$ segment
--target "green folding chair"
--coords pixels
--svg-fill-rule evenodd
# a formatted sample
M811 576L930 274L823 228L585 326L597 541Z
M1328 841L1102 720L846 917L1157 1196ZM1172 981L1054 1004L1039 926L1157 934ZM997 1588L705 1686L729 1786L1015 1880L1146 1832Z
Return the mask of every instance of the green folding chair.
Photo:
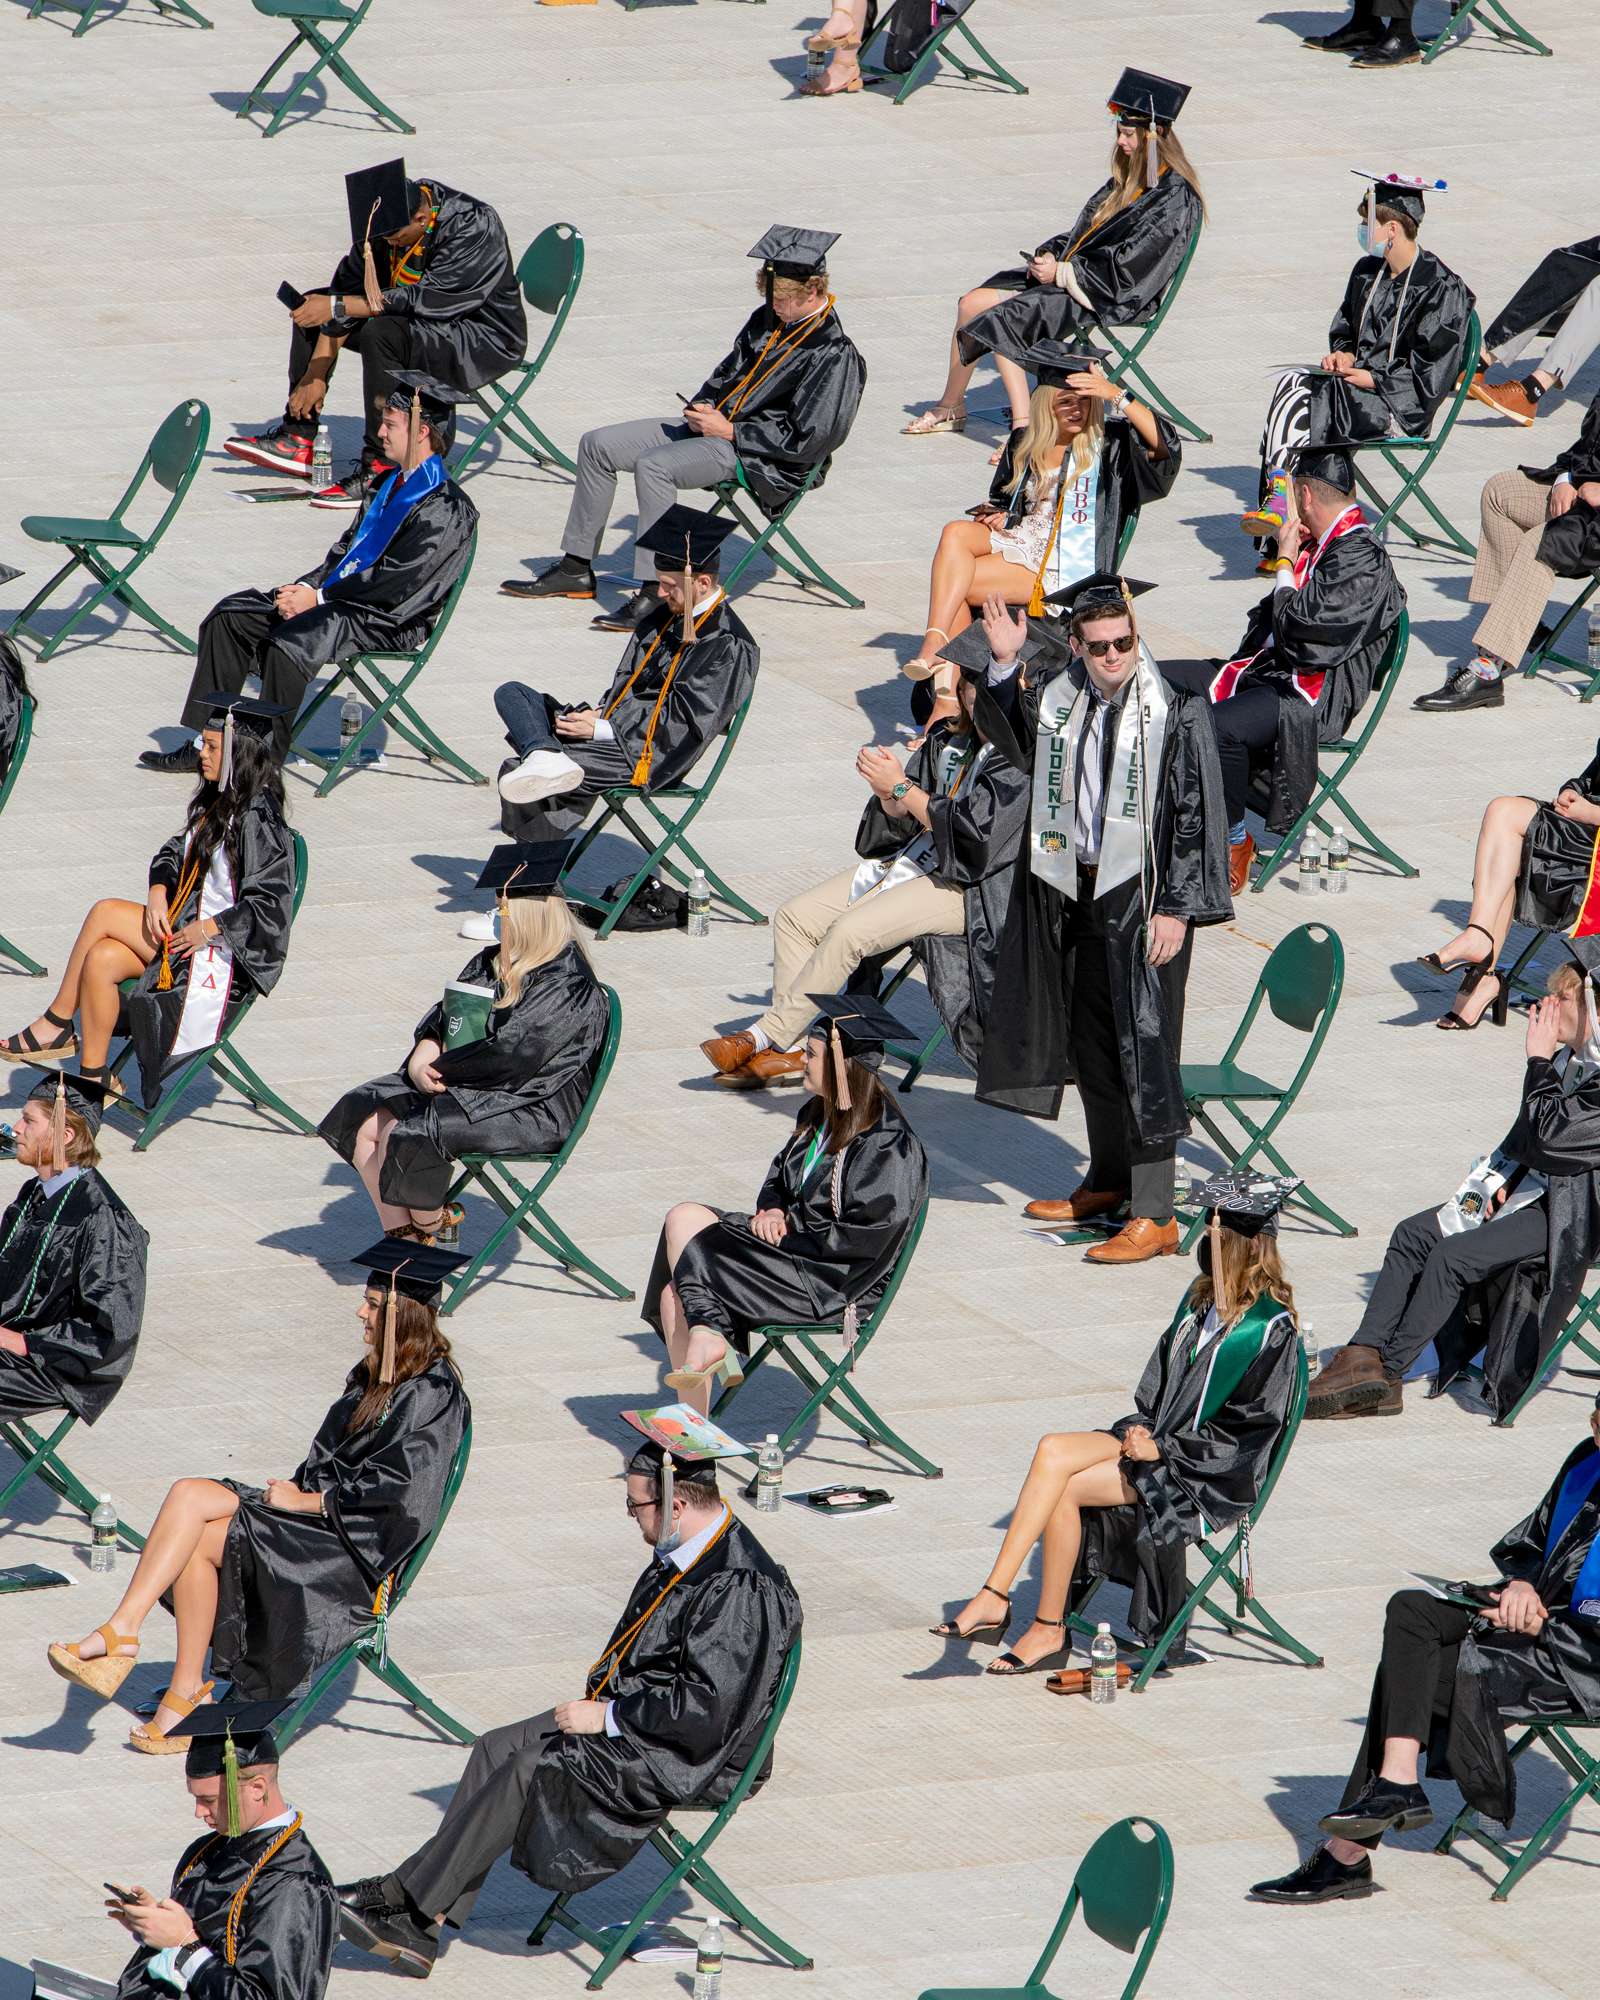
M916 1049L907 1044L890 1043L886 1052L892 1058L907 1065L898 1087L902 1094L913 1087L933 1055L948 1038L948 1032L941 1020L936 1020L934 1027ZM888 979L877 996L881 1003L887 1004L916 969L919 963L916 947L912 945L902 963Z
M1600 691L1600 673L1591 669L1587 646L1587 626L1584 630L1585 649L1581 655L1562 653L1560 643L1567 629L1586 607L1600 583L1600 574L1588 578L1577 596L1542 640L1530 648L1522 667L1523 675L1531 677L1547 666L1565 668L1585 673L1588 678L1580 699L1585 703L1592 701Z
M24 697L18 732L4 780L0 780L0 814L2 814L22 768L31 740L35 705L31 697ZM35 977L46 976L47 969L0 933L0 959L8 959L20 970Z
M1419 872L1373 831L1349 803L1342 789L1359 763L1380 724L1400 677L1408 649L1409 617L1403 610L1376 671L1373 691L1367 705L1365 719L1357 733L1318 747L1318 774L1310 800L1271 851L1257 863L1251 890L1259 895L1296 850L1307 828L1314 825L1329 839L1336 824L1346 828L1352 853L1362 853L1401 877L1414 878ZM1332 769L1323 765L1322 759L1332 760Z
M1019 1987L943 1988L925 1990L919 2000L1055 2000L1045 1981L1080 1906L1086 1925L1102 1939L1136 1960L1120 2000L1132 2000L1142 1985L1167 1920L1174 1883L1174 1857L1169 1837L1159 1823L1138 1815L1117 1821L1098 1837L1080 1863L1055 1928L1025 1984Z
M516 363L503 377L472 392L470 400L487 419L458 457L451 471L458 484L480 451L499 433L541 465L552 464L575 473L575 462L564 454L520 407L523 397L544 367L564 327L582 279L585 255L583 237L574 225L563 223L549 226L534 239L518 265L516 274L527 308L550 317L551 323L536 357Z
M1018 95L1028 94L1028 88L1003 67L973 33L967 19L978 0L969 0L960 14L952 16L933 33L915 64L900 80L892 103L902 105L919 82L934 71L941 59L957 71L964 81L991 81ZM868 50L881 37L885 39L896 7L893 3L883 13L872 33L864 41L858 55L862 74L869 83L894 80L896 73L866 59ZM948 43L958 35L973 60L955 54ZM900 0L900 4L926 4L926 0Z
M77 1510L88 1522L98 1503L97 1497L60 1457L58 1448L80 1420L75 1413L69 1412L47 1437L21 1418L0 1421L0 1439L20 1460L19 1470L0 1491L0 1515L4 1515L30 1479L37 1478L49 1491ZM136 1553L144 1548L144 1538L119 1519L117 1525L118 1538Z
M293 754L325 772L313 795L322 799L360 763L363 746L378 728L387 726L431 764L448 766L474 785L487 785L488 779L448 745L417 712L408 694L444 637L471 572L477 548L477 530L475 526L463 566L422 645L412 652L368 651L336 664L295 720L291 748ZM342 738L337 754L331 757L311 748L306 740L314 719L342 688L353 692L365 706L366 714L352 737Z
M122 11L121 6L113 6L113 0L33 0L27 19L37 19L47 6L63 8L79 15L78 25L72 31L73 38L80 38L94 22L94 16L101 6L112 6L114 12ZM215 25L185 0L149 0L159 15L185 19L202 29L210 29Z
M1304 1413L1308 1392L1308 1366L1304 1353L1297 1350L1291 1403L1261 1491L1248 1516L1221 1544L1204 1534L1195 1543L1205 1567L1155 1643L1147 1648L1127 1643L1120 1648L1140 1662L1130 1692L1143 1693L1197 1612L1203 1611L1231 1635L1261 1642L1285 1651L1307 1668L1321 1668L1325 1661L1290 1634L1255 1597L1246 1593L1248 1535L1255 1531L1289 1454ZM1098 1628L1089 1611L1105 1580L1094 1578L1066 1620L1072 1631L1092 1641ZM1211 1600L1212 1590L1232 1588L1235 1611L1228 1613Z
M208 1071L243 1095L255 1110L273 1112L301 1134L313 1134L316 1128L265 1083L234 1045L235 1038L259 996L252 991L245 994L216 1044L192 1054L163 1085L156 1105L148 1111L130 1095L107 1099L106 1111L130 1118L139 1130L133 1149L137 1154L146 1151L175 1111L190 1085ZM298 916L307 883L308 855L303 836L296 830L292 835L296 874L290 923ZM110 1063L110 1075L119 1080L135 1054L130 1040ZM122 981L119 988L125 999L138 983L134 978Z
M1144 366L1141 357L1162 326L1180 293L1203 232L1203 221L1198 224L1179 265L1149 318L1129 329L1137 336L1128 343L1114 327L1097 320L1098 331L1115 352L1110 371L1166 414L1176 427L1198 442L1212 442L1212 436L1189 417L1166 395Z
M768 922L764 914L731 889L690 843L686 832L713 793L745 722L754 692L753 687L730 721L710 771L700 784L689 783L689 773L673 784L642 788L631 785L609 787L597 795L604 810L576 841L563 865L559 885L567 900L600 914L597 938L609 937L641 887L658 870L684 888L690 882L692 869L702 871L710 887L712 901L736 919L758 925ZM571 875L596 838L614 822L620 824L643 851L645 857L614 899L573 886ZM638 824L631 815L631 807L638 807L655 822L654 827ZM684 807L676 816L664 806ZM686 867L671 857L682 854Z
M274 136L293 107L326 68L377 115L380 122L403 134L413 134L416 128L397 115L364 83L342 53L368 13L373 0L250 0L255 11L266 18L290 23L295 30L294 37L252 88L236 115L242 119L266 108L263 93L287 61L303 46L316 54L316 61L294 83L261 132L263 137Z
M192 655L197 644L153 610L129 581L159 544L186 497L202 459L209 432L210 413L203 401L191 400L177 406L160 425L136 473L108 518L29 515L20 522L24 533L37 542L58 544L70 551L70 558L15 617L8 629L12 638L26 637L40 645L39 660L49 660L73 632L102 605L113 599ZM99 586L48 640L28 622L69 576L81 567L88 570ZM143 532L128 525L125 514L149 476L171 496L152 529ZM126 559L119 568L111 558L111 550Z
M808 473L801 488L776 516L767 517L763 525L756 523L741 503L740 496L746 497L757 511L766 512L750 488L744 466L738 463L734 480L721 482L713 488L716 498L712 513L730 513L752 541L723 580L724 593L731 598L735 584L758 554L765 553L779 571L797 581L804 590L820 589L835 596L845 608L862 609L865 602L832 577L803 546L791 526L792 518L823 469L821 460Z
M1448 20L1423 51L1422 64L1432 63L1454 39L1459 28L1466 26L1469 36L1474 25L1484 27L1500 42L1523 46L1536 55L1549 56L1554 53L1521 24L1499 0L1451 0L1451 12Z
M706 1831L693 1841L668 1819L649 1835L649 1845L668 1863L668 1871L624 1926L595 1929L572 1909L572 1891L556 1895L527 1939L530 1946L541 1944L553 1925L559 1925L602 1955L585 1988L597 1992L625 1957L640 1932L679 1888L696 1891L740 1931L755 1939L786 1964L798 1970L811 1970L814 1964L750 1911L704 1857L740 1807L771 1756L777 1733L792 1696L801 1657L801 1642L797 1637L785 1657L770 1715L753 1752L726 1803L716 1808L679 1807L678 1812L705 1810L714 1814Z
M911 1263L926 1221L929 1203L923 1201L876 1307L860 1321L854 1343L845 1345L837 1361L830 1361L818 1341L845 1339L843 1322L764 1325L751 1333L751 1351L745 1363L744 1381L723 1392L714 1410L719 1423L746 1384L772 1356L780 1358L808 1392L802 1405L778 1439L786 1460L808 1423L825 1408L870 1447L890 1449L924 1479L942 1478L942 1469L898 1437L850 1379L889 1311Z
M436 1521L423 1543L386 1578L374 1596L369 1622L340 1650L281 1722L273 1724L273 1735L281 1751L309 1724L322 1701L351 1666L366 1670L447 1735L466 1746L475 1742L477 1734L452 1715L402 1670L389 1654L389 1621L418 1578L449 1517L469 1464L472 1436L470 1421L454 1456Z
M1181 1064L1181 1075L1187 1111L1219 1148L1226 1168L1246 1168L1264 1159L1277 1175L1295 1174L1272 1140L1314 1067L1339 1005L1345 957L1338 932L1318 922L1296 927L1272 949L1241 1020L1219 1064ZM1241 1066L1238 1059L1264 1001L1278 1022L1308 1037L1305 1050L1291 1082L1279 1086ZM1358 1231L1303 1183L1285 1206L1313 1214L1346 1238ZM1206 1223L1203 1211L1183 1217L1187 1225L1182 1247L1187 1252ZM1240 1128L1237 1136L1226 1131L1212 1114L1215 1105ZM1261 1124L1248 1107L1271 1107Z
M1600 1349L1586 1335L1585 1328L1594 1328L1600 1336L1600 1287L1581 1296L1529 1385L1507 1413L1493 1421L1493 1427L1511 1428L1522 1411L1564 1364L1562 1357L1567 1349L1574 1346L1591 1362L1600 1366Z
M1535 1745L1544 1748L1572 1781L1571 1787L1535 1832L1517 1848L1487 1832L1472 1807L1464 1805L1436 1844L1435 1853L1450 1853L1457 1839L1475 1840L1505 1865L1505 1871L1491 1893L1491 1901L1505 1902L1520 1879L1545 1853L1582 1800L1600 1794L1600 1760L1591 1756L1573 1733L1600 1729L1600 1721L1580 1715L1542 1718L1528 1725L1511 1747L1509 1755L1514 1762Z
M543 1197L562 1171L583 1135L612 1070L620 1042L622 1015L619 995L607 985L607 1027L594 1077L582 1108L564 1144L554 1155L505 1157L480 1154L461 1155L457 1162L460 1170L446 1197L446 1207L476 1186L502 1210L502 1221L451 1283L439 1316L450 1316L502 1243L516 1232L575 1275L584 1276L615 1298L632 1299L636 1295L580 1250L543 1206ZM512 1166L537 1166L543 1170L531 1189L512 1172Z
M1416 547L1432 547L1472 559L1476 554L1476 542L1460 532L1426 492L1423 482L1443 449L1466 402L1480 353L1481 329L1476 312L1469 316L1467 341L1458 385L1443 407L1444 415L1430 435L1418 438L1387 438L1362 441L1349 445L1358 488L1377 510L1369 526L1380 537L1393 526ZM1375 452L1400 481L1396 491L1388 501L1366 472L1364 461ZM1412 499L1418 502L1439 532L1410 518L1407 510Z

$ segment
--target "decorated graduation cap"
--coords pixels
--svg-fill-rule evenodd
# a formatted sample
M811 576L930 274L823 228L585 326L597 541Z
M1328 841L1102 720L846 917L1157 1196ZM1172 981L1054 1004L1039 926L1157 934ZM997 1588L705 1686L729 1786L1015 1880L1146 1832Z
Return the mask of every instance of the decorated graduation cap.
M238 1784L241 1771L279 1765L280 1753L270 1728L290 1707L285 1700L252 1703L202 1704L184 1721L183 1732L190 1740L184 1766L188 1779L223 1778L223 1832L227 1838L238 1838L242 1830Z
M641 1441L631 1447L625 1470L628 1475L650 1479L655 1484L660 1507L656 1543L658 1556L666 1553L673 1542L672 1515L676 1484L680 1479L716 1488L716 1462L719 1457L750 1457L751 1451L711 1421L676 1405L623 1412L626 1422L643 1434ZM671 1446L652 1433L653 1426L670 1425ZM686 1427L686 1419L696 1426L692 1434Z
M393 1384L397 1371L397 1341L396 1318L397 1296L401 1292L427 1307L438 1308L445 1278L469 1260L462 1254L406 1239L387 1237L350 1261L367 1268L375 1284L387 1280L387 1297L379 1354L379 1384Z
M836 1104L843 1111L852 1108L845 1055L873 1072L880 1066L889 1040L910 1040L910 1031L871 994L846 991L832 996L807 995L819 1011L807 1034L827 1037L834 1067Z
M1359 170L1351 170L1368 185L1362 202L1370 224L1374 217L1375 206L1386 206L1406 215L1419 225L1424 219L1426 193L1446 191L1448 183L1442 179L1431 179L1393 174L1381 175Z
M29 1092L29 1100L47 1105L51 1111L53 1143L52 1173L62 1173L66 1167L66 1115L70 1111L82 1120L91 1136L97 1134L101 1126L108 1089L106 1084L96 1079L59 1071L43 1077Z
M637 540L637 546L655 557L657 569L676 570L690 569L703 573L715 573L719 565L721 546L737 525L732 518L674 503Z
M455 440L455 406L467 393L430 375L417 371L405 371L396 375L386 405L392 409L410 409L413 421L413 434L404 470L409 473L426 457L416 432L419 419L433 431L440 454L448 452Z
M1046 596L1044 602L1051 605L1060 605L1068 616L1097 610L1103 612L1125 609L1132 615L1132 600L1156 587L1153 583L1108 572L1095 572Z
M494 891L501 900L559 893L561 872L572 849L572 841L552 841L500 843L492 849L476 884L479 889Z
M1302 1183L1299 1177L1264 1175L1248 1169L1230 1169L1192 1188L1193 1204L1214 1213L1232 1230L1243 1236L1277 1235L1279 1211Z
M1292 461L1293 476L1303 479L1317 479L1337 489L1341 494L1350 495L1355 492L1356 482L1354 464L1347 446L1343 441L1332 441L1327 443L1308 445L1294 453Z
M986 677L991 658L991 650L983 622L978 618L942 647L940 657L953 664L964 674L981 680ZM1050 620L1028 615L1026 635L1018 658L1023 666L1043 653L1062 659L1068 651L1066 641Z

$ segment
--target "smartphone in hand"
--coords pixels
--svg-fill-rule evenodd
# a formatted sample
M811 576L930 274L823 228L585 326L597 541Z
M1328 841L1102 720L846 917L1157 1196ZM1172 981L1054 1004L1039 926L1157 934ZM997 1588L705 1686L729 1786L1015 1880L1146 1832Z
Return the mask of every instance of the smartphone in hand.
M296 310L306 302L306 296L286 281L280 284L276 294L277 299L290 311Z

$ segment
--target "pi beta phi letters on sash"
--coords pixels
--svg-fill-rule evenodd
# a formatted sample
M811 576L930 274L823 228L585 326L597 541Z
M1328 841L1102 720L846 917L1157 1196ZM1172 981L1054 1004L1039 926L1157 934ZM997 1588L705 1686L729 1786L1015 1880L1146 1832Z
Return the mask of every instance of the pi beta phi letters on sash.
M177 1035L168 1058L176 1059L216 1044L220 1037L231 990L233 971L232 952L224 939L203 943L191 956ZM202 890L198 917L214 918L235 904L236 893L231 869L224 846L220 844L212 858Z

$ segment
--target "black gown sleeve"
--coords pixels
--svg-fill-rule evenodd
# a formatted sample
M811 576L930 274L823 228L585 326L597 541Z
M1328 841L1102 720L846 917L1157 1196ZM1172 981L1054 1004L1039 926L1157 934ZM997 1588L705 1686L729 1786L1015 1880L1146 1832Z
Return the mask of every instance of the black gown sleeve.
M447 231L441 229L417 284L388 287L382 294L384 315L402 319L449 320L480 312L502 286L505 260L503 237L493 211L484 205L461 203Z
M249 1889L232 1967L219 1950L189 1977L188 1994L195 2000L323 2000L338 1936L338 1904L331 1883L299 1873L268 1868Z
M488 1091L514 1089L520 1109L557 1095L593 1061L603 1040L607 1018L606 1002L577 945L569 945L555 958L529 975L514 1006L491 1013L490 1032L483 1038L443 1052L434 1065L449 1087Z
M371 1444L354 1462L340 1464L337 1459L311 1460L296 1473L296 1485L323 1493L324 1514L372 1589L427 1536L435 1524L453 1460L470 1416L470 1406L457 1380L438 1380L433 1371L399 1385L387 1413L374 1429ZM349 1421L343 1398L336 1411L343 1422Z
M871 1269L892 1256L926 1192L929 1168L921 1145L904 1121L883 1117L878 1124L847 1145L836 1215L826 1191L834 1169L831 1157L820 1166L815 1179L823 1199L806 1203L806 1221L792 1204L788 1211L790 1226L781 1247L794 1256Z
M29 1353L56 1378L74 1384L105 1373L130 1359L141 1328L146 1288L147 1239L127 1209L98 1200L81 1226L71 1233L71 1252L73 1260L72 1311L65 1317L29 1326L24 1333Z
M1557 1499L1569 1470L1592 1449L1587 1438L1571 1452L1536 1507L1493 1547L1491 1557L1501 1575L1509 1580L1535 1581L1543 1568L1550 1524Z
M1345 538L1356 547L1336 565L1324 560L1310 571L1300 589L1272 590L1258 607L1250 628L1263 616L1273 646L1274 666L1291 673L1333 673L1363 648L1377 641L1397 620L1405 599L1380 543L1369 532Z
M1108 219L1071 256L1074 271L1096 319L1115 325L1133 323L1150 314L1175 275L1200 220L1200 199L1189 183L1169 169L1152 189L1145 190L1129 208Z
M1565 782L1577 790L1590 802L1600 802L1600 742L1597 742L1595 755L1580 775Z
M1178 917L1196 927L1230 921L1233 911L1228 882L1227 820L1214 732L1198 698L1173 691L1168 725L1173 737L1170 770L1171 804L1165 853L1161 856L1161 878L1154 906L1156 913Z
M1286 1420L1295 1382L1297 1341L1293 1317L1285 1312L1271 1323L1261 1349L1232 1393L1208 1420L1167 1431L1158 1438L1161 1458L1153 1462L1126 1461L1123 1468L1152 1516L1180 1519L1193 1512L1212 1530L1232 1525L1256 1502Z
M775 1646L781 1645L781 1636L773 1630L773 1597L749 1571L734 1570L712 1578L694 1594L692 1611L681 1636L678 1673L615 1698L613 1714L625 1750L671 1767L688 1767L707 1775L719 1764L737 1731L735 1721L767 1683Z
M498 946L489 946L469 960L457 975L454 983L481 985L498 989ZM445 1024L445 1006L442 993L417 1024L406 1061L424 1039L442 1043Z
M1522 1106L1516 1123L1504 1143L1504 1150L1513 1158L1548 1177L1590 1173L1600 1169L1600 1073L1592 1071L1570 1095L1563 1093L1561 1077L1552 1060L1533 1056L1526 1064Z
M801 476L813 465L832 454L845 442L854 420L865 383L859 355L848 342L819 346L784 400L733 417L734 447L740 458L787 464Z
M895 819L886 811L876 794L869 794L857 830L855 852L862 859L888 859L897 854L923 832L920 823L909 814ZM947 733L944 724L936 724L906 762L905 775L909 782L930 791L935 768L936 747L942 743Z
M478 514L474 504L449 481L410 509L380 556L370 568L330 585L326 583L354 540L359 515L316 570L301 580L324 592L325 601L343 611L375 613L398 625L414 625L430 619L441 607L467 559Z
M953 797L934 798L930 805L930 828L934 842L937 874L945 881L966 890L1002 869L1012 867L1028 818L1031 798L1029 782L993 749Z
M295 885L294 852L289 828L275 811L253 804L245 813L238 828L237 901L214 918L238 968L258 993L269 993L280 976L287 954Z
M1367 358L1362 364L1373 373L1375 388L1408 436L1424 435L1436 410L1453 388L1462 365L1473 298L1461 279L1442 265L1436 265L1430 293L1408 333L1404 331L1392 366L1385 355Z

